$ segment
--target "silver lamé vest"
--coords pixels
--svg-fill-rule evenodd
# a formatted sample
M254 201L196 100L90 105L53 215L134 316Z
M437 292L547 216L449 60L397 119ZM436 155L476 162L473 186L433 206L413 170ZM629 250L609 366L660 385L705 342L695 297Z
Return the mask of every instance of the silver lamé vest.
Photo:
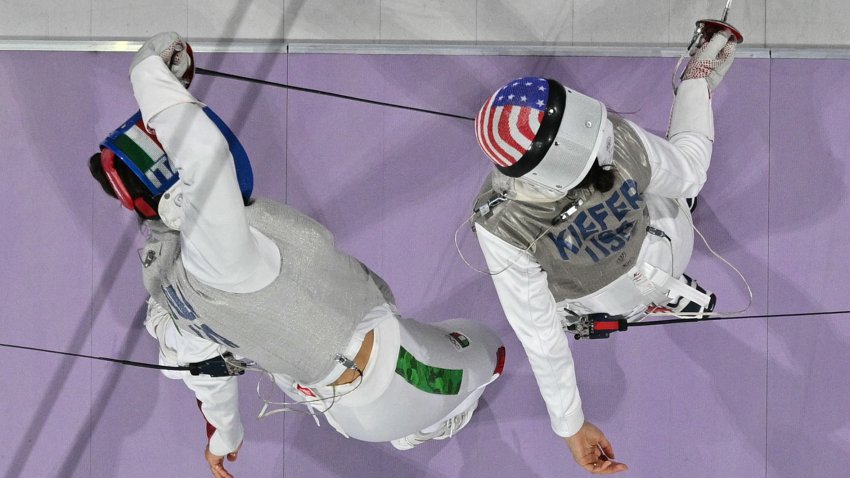
M530 251L547 274L549 288L557 302L566 299L576 299L597 291L622 275L635 265L649 222L648 212L642 194L650 181L651 173L646 150L634 129L621 118L612 117L615 143L614 160L616 177L613 189L603 194L593 189L573 190L557 202L537 203L509 200L494 207L489 214L475 219L476 227L482 227L513 246ZM475 206L476 209L500 193L511 192L494 190L493 179L495 172L487 178ZM554 218L577 203L578 199L584 201L568 218L552 227Z
M180 259L179 233L167 229L160 221L149 221L151 235L141 253L145 286L155 300L170 310L180 330L222 344L235 354L252 359L269 372L284 373L303 383L315 383L330 374L336 354L345 351L356 327L373 307L393 300L385 283L356 259L336 250L331 233L317 222L288 206L268 200L259 200L246 208L249 224L274 241L280 250L280 275L262 290L251 293L228 293L206 285L187 273Z

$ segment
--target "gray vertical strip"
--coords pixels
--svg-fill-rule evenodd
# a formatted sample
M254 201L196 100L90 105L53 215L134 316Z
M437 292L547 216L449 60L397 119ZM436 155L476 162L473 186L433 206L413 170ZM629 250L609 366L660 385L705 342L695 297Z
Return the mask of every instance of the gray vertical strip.
M286 204L290 204L289 195L289 178L288 171L289 147L290 135L288 131L289 119L289 99L288 90L284 91L285 96L284 107L284 123L286 131L284 150L284 200ZM288 84L289 81L290 65L290 56L287 48L285 60L286 69L285 78Z
M771 223L770 218L771 186L770 175L772 150L771 145L771 139L773 132L772 125L771 112L773 100L772 87L772 71L773 61L771 60L768 65L768 132L767 136L768 146L767 182L768 180L767 205L767 234L766 240L767 256L767 269L770 270L771 245L770 236L770 227ZM770 444L769 427L769 408L770 404L769 395L770 373L770 321L765 320L765 375L764 379L765 389L765 409L764 413L765 433L764 451L765 463L765 478L768 476L768 467ZM765 305L767 314L771 314L770 307L770 284L771 274L768 273L766 279L766 301ZM766 36L767 24L765 21L765 34ZM767 13L765 7L765 20Z

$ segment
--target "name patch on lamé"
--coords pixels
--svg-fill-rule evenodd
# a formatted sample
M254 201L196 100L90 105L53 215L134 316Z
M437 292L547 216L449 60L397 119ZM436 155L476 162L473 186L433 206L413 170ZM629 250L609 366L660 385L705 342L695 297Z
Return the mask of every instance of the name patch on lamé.
M161 288L165 294L170 309L173 314L189 322L187 328L201 338L206 339L232 349L240 347L237 344L218 333L206 324L201 323L196 321L198 317L195 311L185 298L178 288L173 285L166 285Z
M603 202L590 207L576 215L568 226L557 234L551 232L546 235L555 245L561 258L566 261L581 254L588 256L594 263L622 249L627 243L633 231L634 223L626 220L630 212L640 209L643 203L634 180L628 179Z

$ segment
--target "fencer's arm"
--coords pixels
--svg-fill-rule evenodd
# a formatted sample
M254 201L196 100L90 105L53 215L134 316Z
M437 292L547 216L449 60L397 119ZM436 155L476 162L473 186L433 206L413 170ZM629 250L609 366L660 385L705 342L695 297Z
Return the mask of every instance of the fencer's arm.
M182 379L185 384L194 394L208 425L207 429L210 452L222 456L237 450L243 439L244 432L239 413L238 394L238 383L235 377L211 377L202 375L194 376L185 371L163 371L163 374L172 379ZM183 366L215 357L225 352L224 347L186 332L179 332L167 311L151 298L148 303L148 310L145 326L149 333L159 341L160 347L159 364L170 366Z
M532 255L501 240L478 224L476 232L490 272L500 271L510 264L503 272L492 276L494 284L506 317L525 350L549 414L553 431L563 437L574 435L582 426L584 419L576 378L574 364L568 341L556 312L554 299L547 286L547 276Z
M199 105L203 104L193 96L179 81L170 70L160 56L152 55L139 61L135 60L129 75L134 95L141 111L144 123L147 127L151 119L159 113L175 105L186 103Z
M230 292L252 292L266 286L277 276L279 268L279 251L272 241L260 233L249 228L233 160L226 140L216 126L202 110L202 104L187 91L158 56L150 56L135 65L131 73L131 81L146 127L153 130L178 172L182 183L184 216L181 228L181 258L187 271L206 284Z
M650 133L632 123L646 147L652 172L652 176L646 192L665 197L685 198L697 196L706 181L711 159L714 136L714 128L713 115L708 85L705 79L692 79L681 82L674 101L668 134L666 140Z

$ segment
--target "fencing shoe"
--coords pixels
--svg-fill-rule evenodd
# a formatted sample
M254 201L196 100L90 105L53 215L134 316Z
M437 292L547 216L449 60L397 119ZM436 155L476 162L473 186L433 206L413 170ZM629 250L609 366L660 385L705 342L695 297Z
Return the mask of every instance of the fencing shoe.
M683 273L682 276L688 286L693 288L702 293L710 296L710 300L708 305L704 307L697 303L683 297L679 297L676 301L668 303L665 307L671 312L677 315L681 314L688 318L700 319L705 318L713 311L716 304L716 296L713 292L709 292L697 283L697 281Z
M425 432L421 431L396 440L391 441L392 446L399 450L409 450L426 441L433 440L441 440L450 438L468 424L472 417L474 411L478 404L477 399L470 408L444 421L435 431L429 432Z

